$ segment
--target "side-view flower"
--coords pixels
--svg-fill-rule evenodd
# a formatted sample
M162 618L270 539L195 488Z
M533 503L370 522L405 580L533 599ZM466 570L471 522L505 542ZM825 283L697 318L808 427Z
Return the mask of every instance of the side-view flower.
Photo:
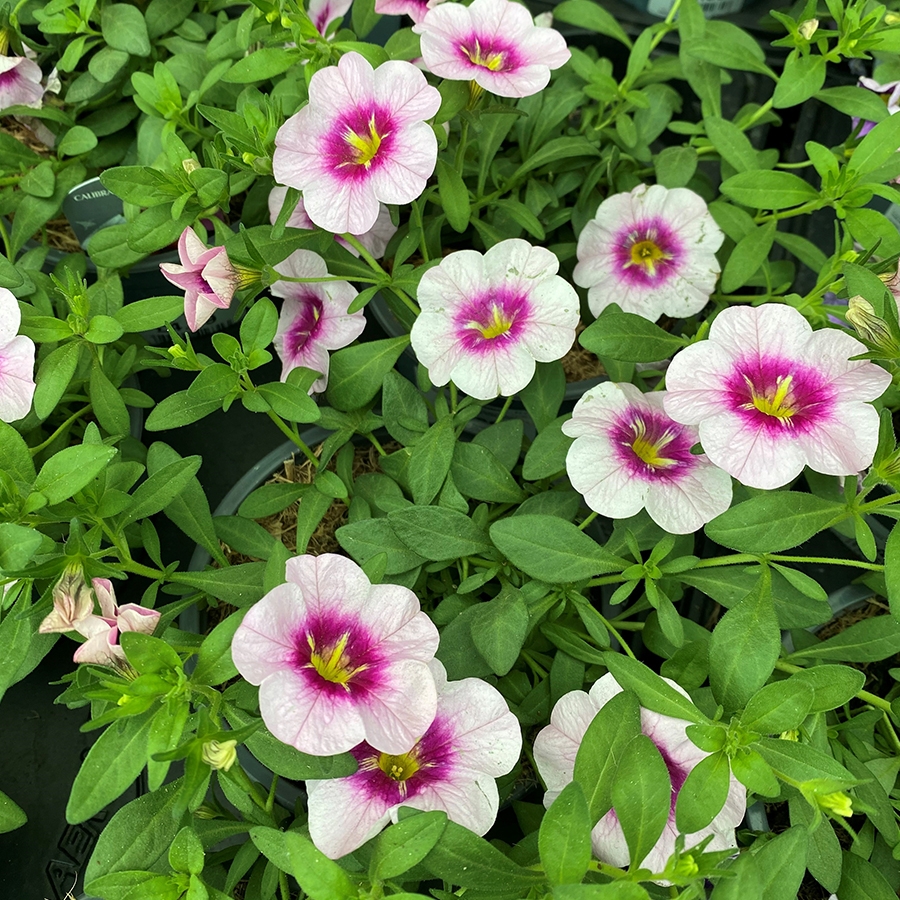
M0 421L13 422L25 417L29 412L36 387L34 378L35 344L31 339L18 333L21 321L21 314L17 299L8 289L0 287Z

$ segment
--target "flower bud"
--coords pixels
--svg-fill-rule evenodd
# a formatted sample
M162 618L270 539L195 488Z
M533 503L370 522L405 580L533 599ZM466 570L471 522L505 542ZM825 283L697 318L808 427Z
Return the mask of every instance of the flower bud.
M778 737L782 740L797 742L799 741L799 730L793 729L781 733Z
M900 24L900 14L893 12L887 12L884 16L883 20L885 25L891 26L895 25Z
M853 815L852 802L850 797L844 791L837 791L822 795L815 795L815 799L817 804L822 811L830 814L848 818Z
M228 771L236 761L237 755L236 748L237 742L233 740L220 741L210 740L202 744L201 759L213 769Z
M192 158L182 160L182 166L185 172L189 174L201 168L200 164L196 160Z
M80 568L66 570L52 591L53 609L39 626L39 633L59 633L75 630L76 626L92 614L94 606L93 597Z
M847 319L862 339L892 358L900 357L900 346L891 333L886 321L877 315L873 306L861 296L857 295L849 299L848 310L846 315Z
M819 20L816 18L811 18L801 23L798 29L801 36L808 41L811 40L818 28L819 24Z
M222 817L221 815L217 810L212 807L204 805L202 805L196 809L193 814L196 818L204 820L209 820Z
M699 867L693 855L689 853L681 857L675 867L675 875L681 878L689 879L695 877L699 871Z

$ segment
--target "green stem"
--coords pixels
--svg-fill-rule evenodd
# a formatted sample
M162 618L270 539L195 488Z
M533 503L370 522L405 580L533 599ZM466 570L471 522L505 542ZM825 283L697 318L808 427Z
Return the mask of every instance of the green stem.
M770 221L778 221L815 211L828 204L828 201L821 198L817 198L801 205L801 206L781 212L773 212L770 214L755 217L754 222L758 224L764 223Z
M463 174L463 169L465 154L467 148L469 125L468 120L463 119L461 125L459 142L456 153L455 160L455 168L461 177Z
M495 420L495 424L498 424L502 421L511 405L514 395L509 395L506 399L503 406Z
M314 466L315 468L319 468L319 461L312 451L304 441L288 427L286 423L273 410L268 410L267 415L284 434L290 440L294 443Z
M162 580L165 576L165 571L147 566L136 562L133 560L129 559L123 562L123 568L132 574L141 575L154 580ZM174 575L172 581L178 580Z
M372 432L371 432L365 435L368 440L375 446L376 450L380 456L385 456L386 452L378 440Z
M897 502L898 498L896 494L890 494L890 495L870 501L861 505L858 510L860 514L865 514L876 510L882 507L888 506Z
M423 219L421 208L418 200L413 200L412 207L416 226L419 230L420 234L419 246L424 262L428 263L430 259L425 238Z
M836 558L814 557L787 556L781 555L771 555L766 558L773 562L787 562L844 565L874 571L884 571L884 565L862 561Z
M604 617L598 612L598 616L600 617L608 631L614 636L627 655L633 659L636 659L635 655L618 631L612 624L611 622Z
M30 448L31 455L34 456L51 444L75 422L79 418L91 410L92 406L88 404L73 414L54 431L47 439L37 446Z
M346 282L347 278L336 276L312 277L295 277L285 276L273 269L273 272L277 275L279 281L298 283L316 283L339 282ZM370 284L381 284L381 279L370 278L354 275L351 280L358 282Z
M597 517L598 513L596 512L591 512L577 528L582 531Z
M341 236L352 246L377 274L390 278L390 274L385 270L354 235L346 233ZM391 284L390 288L412 312L418 315L420 310L416 303L401 289Z

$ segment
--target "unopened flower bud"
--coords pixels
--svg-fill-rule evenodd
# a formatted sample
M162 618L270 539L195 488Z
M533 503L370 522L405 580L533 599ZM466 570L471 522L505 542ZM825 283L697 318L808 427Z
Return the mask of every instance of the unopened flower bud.
M93 613L94 601L89 587L80 568L66 570L52 591L53 609L39 626L39 633L60 633L72 630Z
M189 174L201 168L200 164L196 160L192 158L182 160L182 166L185 172Z
M234 740L223 741L209 740L202 745L201 759L213 769L228 771L236 761L237 755L236 747L238 743Z
M815 799L817 804L821 810L827 813L847 818L853 815L852 802L850 797L844 791L838 791L822 795L816 794Z
M891 26L895 25L900 24L900 14L893 12L887 12L884 16L883 20L886 25Z
M797 742L799 741L799 731L795 729L790 729L792 730L785 731L780 734L779 737L782 740Z
M170 347L169 346L168 351L169 355L176 359L183 358L188 355L185 349L177 345L174 345Z
M689 879L695 877L699 871L699 867L692 854L685 854L679 860L675 867L675 875L684 878Z
M900 346L892 335L886 321L877 315L873 306L860 295L850 298L846 317L861 338L892 358L900 357Z
M212 807L204 805L202 805L196 809L193 814L198 819L208 820L221 817L221 814L217 810Z
M808 41L811 40L818 28L819 24L819 20L816 18L811 18L801 23L798 29L801 36Z

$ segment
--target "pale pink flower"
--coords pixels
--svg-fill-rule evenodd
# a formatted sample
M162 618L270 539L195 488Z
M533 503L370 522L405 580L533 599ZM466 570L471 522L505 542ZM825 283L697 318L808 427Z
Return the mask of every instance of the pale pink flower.
M435 659L429 665L437 686L437 712L434 720L422 736L401 753L386 754L363 742L351 750L360 767L353 776L330 780L307 781L310 836L317 848L334 860L356 850L391 822L396 822L400 805L427 811L444 810L451 820L482 836L496 820L499 798L495 779L509 772L519 759L522 743L520 726L499 691L477 677L447 683L445 667Z
M872 78L861 76L858 80L858 86L878 94L885 104L890 115L895 114L900 108L900 81L893 81L882 84ZM875 126L876 122L865 120L857 135L860 139L869 133ZM854 116L852 120L852 125L855 129L861 119Z
M160 612L130 603L118 607L112 582L103 578L94 578L92 585L101 609L101 615L92 614L76 622L73 628L87 639L75 653L73 658L76 663L90 663L102 665L113 665L126 659L125 654L119 643L119 634L129 631L152 634L160 617Z
M446 3L429 10L421 23L412 29L421 35L421 52L427 68L434 74L444 79L473 81L484 90L503 97L525 97L542 91L550 81L550 69L557 69L566 63L571 55L561 34L553 29L536 26L526 7L512 0L475 0L469 7L459 3Z
M307 13L317 30L324 36L329 24L338 18L345 16L351 6L352 0L309 0L307 7Z
M0 56L0 110L19 105L37 108L41 108L44 89L41 84L42 74L40 67L34 62L24 57Z
M21 322L21 314L17 299L9 290L0 287L0 421L13 422L25 417L30 410L36 386L34 376L35 344L31 339L18 333Z
M407 15L416 23L421 23L427 12L435 6L445 0L375 0L375 13L390 15Z
M700 440L709 459L747 486L768 489L780 488L798 476L806 464L819 473L834 475L856 474L871 463L878 441L879 416L869 402L878 398L892 381L888 372L869 361L849 358L866 352L864 345L843 331L828 328L815 332L796 308L770 302L759 307L730 307L719 314L710 327L709 339L693 344L676 354L666 374L665 411L678 422L698 426Z
M374 258L379 259L383 256L390 240L397 231L397 227L393 225L388 208L383 204L379 204L379 212L375 223L371 229L363 234L353 235L369 252ZM287 222L287 226L304 230L314 230L316 226L306 212L302 196ZM270 221L274 224L283 205L287 189L282 186L275 186L270 192L268 200ZM359 251L351 245L340 235L335 235L335 240L355 256L359 258Z
M277 586L247 612L232 641L232 657L237 668L246 680L258 686L262 720L275 737L305 753L324 756L348 751L364 741L383 753L405 753L430 726L436 711L436 687L428 665L438 648L439 634L410 589L392 584L371 584L362 569L346 557L328 554L292 557L286 564L287 583Z
M277 182L303 191L306 212L317 226L335 233L363 234L376 226L381 203L398 204L409 203L421 194L436 165L437 139L426 121L436 113L442 100L437 89L428 85L422 72L406 61L387 61L375 70L359 53L349 51L336 65L318 70L309 83L309 103L279 128L272 168Z
M346 281L311 283L276 281L269 289L273 295L284 299L274 340L274 346L283 363L281 381L285 380L292 369L302 366L322 374L310 387L310 393L325 391L327 386L329 366L329 351L347 346L363 333L366 322L362 309L350 315L347 310L359 293ZM323 258L311 251L299 249L278 265L279 274L293 277L322 278L328 275L327 266Z
M594 684L589 694L579 690L567 693L556 704L551 714L550 724L539 733L534 742L534 756L539 772L547 787L543 803L547 808L573 778L576 754L587 729L597 712L622 689L611 674L607 673ZM678 831L675 824L675 805L680 790L692 769L709 754L696 747L685 733L689 722L641 708L641 732L653 741L667 766L672 788L670 813L662 834L653 848L639 865L656 873L662 871L674 850ZM742 821L746 808L746 790L731 774L729 791L724 806L707 828L685 836L685 848L689 849L711 835L708 851L736 848L734 829ZM613 808L597 823L592 832L593 852L598 859L613 866L626 867L630 865L629 850L618 818ZM684 690L670 679L665 679L673 688L686 695Z
M731 478L726 472L711 464L706 456L692 454L691 449L698 439L696 428L674 422L663 410L664 392L643 393L633 385L606 382L590 389L577 402L570 420L562 424L563 433L576 439L567 453L566 468L573 487L582 494L591 509L609 518L627 518L646 508L651 518L667 532L681 534L693 532L729 507L732 496Z
M547 362L562 358L572 346L579 317L579 303L576 290L557 274L559 263L553 252L518 239L508 239L493 246L484 254L469 249L451 253L423 275L417 290L421 311L411 330L411 343L419 361L428 368L431 381L440 387L452 379L461 390L482 401L501 395L511 395L525 388L534 375L536 361Z
M94 598L80 570L65 571L52 591L53 609L42 621L38 629L39 633L62 633L74 630L94 612Z
M182 264L160 263L160 271L168 281L185 291L185 317L190 331L196 331L212 316L216 309L228 309L238 284L238 275L229 260L224 247L220 246L209 248L198 238L191 227L186 227L178 240L178 252Z
M577 285L588 288L588 304L595 317L608 305L615 302L624 311L655 321L663 314L678 318L694 315L707 304L721 269L715 255L725 237L708 211L705 201L691 190L684 188L668 189L660 185L639 185L631 191L616 194L601 203L594 217L583 229L577 243L577 264L572 275Z

